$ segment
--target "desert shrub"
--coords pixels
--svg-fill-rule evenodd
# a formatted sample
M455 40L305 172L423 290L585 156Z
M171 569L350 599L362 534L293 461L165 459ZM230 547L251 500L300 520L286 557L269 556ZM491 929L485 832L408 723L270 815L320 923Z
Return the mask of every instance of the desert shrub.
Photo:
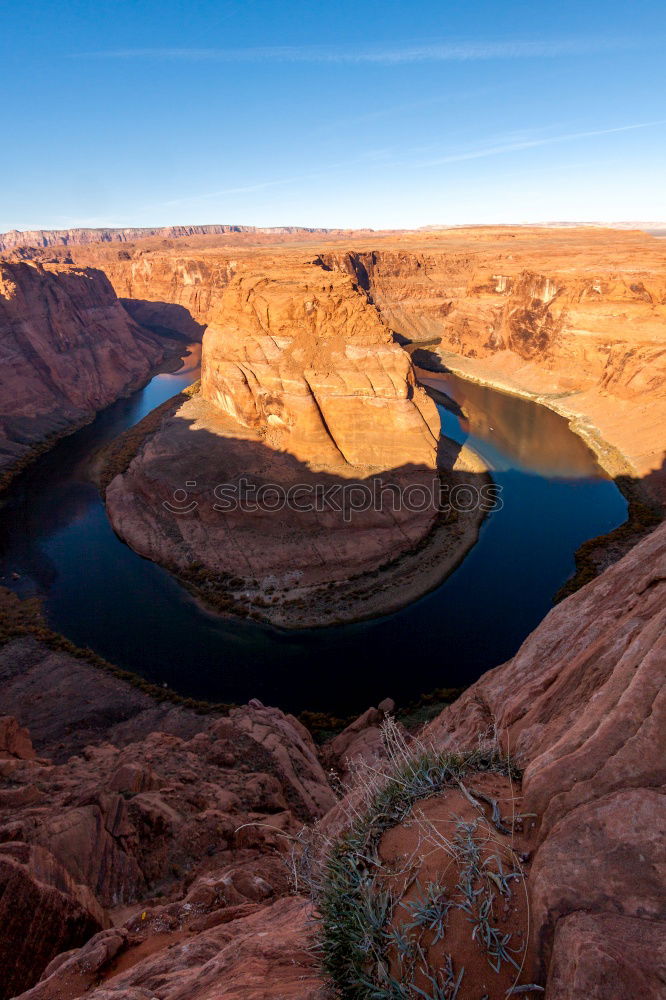
M444 940L449 912L459 910L468 922L469 934L494 974L509 967L520 975L521 968L511 935L495 926L492 909L496 899L510 895L512 883L522 882L522 872L517 862L504 863L493 855L493 868L488 868L489 825L506 835L495 801L492 820L486 820L480 807L478 822L456 821L454 838L446 840L438 830L424 828L424 836L455 860L458 881L455 894L447 894L437 879L418 887L417 897L405 903L379 853L382 835L408 818L414 823L413 805L449 789L462 790L472 804L481 806L465 788L463 779L489 771L516 780L520 774L500 752L496 741L483 742L473 751L461 753L407 741L393 720L387 719L383 729L386 758L380 765L360 764L346 802L345 831L332 837L316 832L306 836L294 868L299 891L309 887L316 906L318 923L317 944L322 970L339 996L349 1000L456 1000L465 974L452 953L433 965L428 950ZM519 992L541 989L530 984Z

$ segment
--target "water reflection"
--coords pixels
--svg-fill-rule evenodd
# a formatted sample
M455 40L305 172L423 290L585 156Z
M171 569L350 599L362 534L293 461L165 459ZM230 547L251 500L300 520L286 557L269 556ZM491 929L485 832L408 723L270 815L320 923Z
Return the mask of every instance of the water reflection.
M565 418L544 406L539 406L525 399L467 381L453 374L445 374L420 372L420 382L454 401L459 413L459 425L471 446L480 448L493 470L515 468L552 478L579 479L605 475L590 450L580 438L572 432Z

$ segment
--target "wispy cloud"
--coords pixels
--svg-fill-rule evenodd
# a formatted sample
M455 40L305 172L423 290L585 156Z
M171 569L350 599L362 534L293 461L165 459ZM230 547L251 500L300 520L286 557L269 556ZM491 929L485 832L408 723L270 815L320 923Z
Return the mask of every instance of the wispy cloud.
M179 206L193 205L203 203L232 195L251 194L265 189L288 186L310 180L327 177L339 171L353 166L374 164L385 161L389 162L390 150L376 149L367 151L355 158L333 163L328 163L320 168L304 173L278 178L262 180L244 185L232 186L161 202L156 205L147 206L147 210Z
M165 201L160 203L158 207L170 207L194 203L231 195L254 193L266 189L296 182L300 177L289 178L262 181L255 183L245 185L233 186L210 192Z
M384 149L369 150L355 158L333 163L312 171L291 176L261 180L245 185L231 186L212 191L199 193L146 206L145 211L177 207L193 207L225 197L255 193L266 189L284 187L330 176L344 170L361 165L380 168L420 169L495 156L578 139L590 138L661 126L666 126L666 120L629 124L610 128L562 133L554 136L508 137L502 142L495 141L477 149L449 153L419 161L413 157L416 152L436 148L431 146L411 151L411 156L395 155L395 151Z
M72 58L133 59L239 62L274 62L395 65L406 63L433 62L456 62L540 58L552 58L583 55L635 48L645 43L630 39L579 38L541 41L520 40L497 42L469 41L406 45L398 47L302 46L276 46L245 48L128 48L76 53L71 54Z
M361 114L353 115L315 125L310 131L311 135L334 133L342 128L351 127L415 112L430 108L455 104L459 105L461 101L492 93L497 93L498 87L481 87L462 91L457 91L417 101L405 102L375 109Z
M422 161L416 165L422 167L434 166L483 158L558 143L613 134L618 133L666 125L666 119L662 120L624 125L610 128L565 133L554 136L544 136L532 138L528 138L491 145L477 149L448 154L431 159Z

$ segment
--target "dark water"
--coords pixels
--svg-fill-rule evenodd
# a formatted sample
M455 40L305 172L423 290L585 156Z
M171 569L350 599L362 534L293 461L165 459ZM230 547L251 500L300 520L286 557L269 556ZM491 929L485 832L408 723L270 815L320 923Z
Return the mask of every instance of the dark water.
M583 540L612 529L626 518L626 503L614 484L602 475L589 451L560 418L542 407L447 376L440 388L463 406L464 419L440 406L443 432L459 441L466 440L488 460L503 491L503 509L487 517L478 543L453 575L436 590L398 613L362 624L294 633L242 621L215 618L200 610L165 571L136 555L114 535L88 471L96 450L197 377L197 353L177 375L158 375L145 389L113 405L92 424L61 442L13 483L0 512L0 572L19 593L41 593L50 624L80 645L88 646L115 663L187 695L222 701L244 701L253 696L292 711L308 708L349 714L389 695L406 702L435 687L464 685L510 656L551 607L552 596L573 570L573 553ZM17 584L9 580L12 571L22 575Z

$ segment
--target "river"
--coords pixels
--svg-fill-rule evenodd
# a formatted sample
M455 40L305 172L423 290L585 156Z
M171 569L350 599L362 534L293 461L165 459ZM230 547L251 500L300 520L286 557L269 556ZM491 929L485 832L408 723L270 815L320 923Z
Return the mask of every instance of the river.
M133 553L112 531L90 471L98 449L197 378L201 345L195 345L179 373L156 375L145 388L111 406L89 425L65 439L18 476L4 496L0 513L0 569L4 583L23 595L40 594L49 624L81 646L87 646L111 661L188 696L216 701L242 702L254 697L294 712L308 709L348 715L388 696L407 702L434 688L466 685L510 656L551 607L552 597L574 568L574 551L584 540L614 528L626 518L626 502L613 482L600 471L592 454L561 417L539 405L450 376L436 376L438 386L454 403L437 396L443 432L459 442L465 441L485 458L502 490L503 507L486 518L477 544L456 571L434 591L395 614L360 624L291 632L240 620L217 618L202 611L166 571Z

